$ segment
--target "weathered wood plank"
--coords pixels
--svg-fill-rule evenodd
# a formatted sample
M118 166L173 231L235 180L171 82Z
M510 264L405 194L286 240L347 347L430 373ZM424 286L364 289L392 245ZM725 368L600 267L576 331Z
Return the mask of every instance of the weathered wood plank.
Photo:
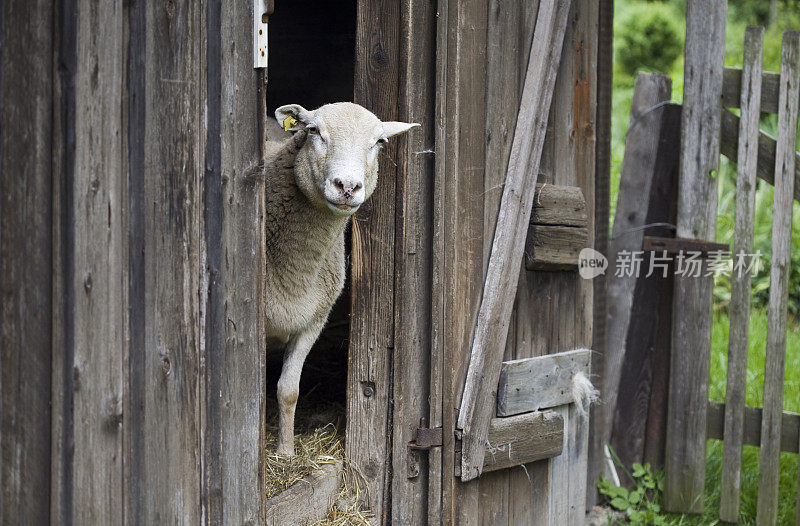
M649 235L645 235L641 249L658 251L644 256L640 273L632 289L623 298L630 303L628 329L623 336L624 356L619 369L613 375L618 381L609 443L625 467L642 461L648 451L650 458L663 457L671 325L673 268L665 272L654 264L651 274L651 265L658 262L654 257L663 255L660 249L648 248ZM674 225L677 212L677 194L679 158L675 154L680 144L680 107L669 105L659 110L658 145L653 158L648 160L650 173L642 174L635 171L626 173L630 178L649 177L646 194L622 194L618 195L630 206L631 200L637 199L643 203L639 210L632 208L641 224L665 223ZM667 227L652 227L642 231L633 232L621 230L614 242L627 243L624 237L646 234L666 236L672 234ZM609 281L626 280L613 272L609 272ZM618 214L617 220L624 223L629 219ZM617 320L610 319L609 324L616 324ZM630 186L625 186L626 193L630 191ZM632 482L623 478L624 483Z
M264 504L266 512L265 525L270 526L299 525L311 524L324 518L336 500L342 483L341 476L342 469L341 462L321 467L320 471L312 474L288 488L276 496L266 500Z
M472 343L469 367L457 425L462 434L462 481L470 480L480 475L485 451L484 444L494 404L491 394L499 375L500 361L505 345L510 315L519 274L515 271L522 256L524 238L529 220L544 140L546 121L555 84L555 77L563 43L570 1L540 6L517 123L515 130L501 205L484 287L484 292Z
M651 198L660 179L665 180L671 176L670 170L662 171L663 164L659 163L659 152L663 147L659 136L667 117L665 108L645 113L650 108L671 98L671 81L669 77L658 74L639 73L636 80L621 172L614 226L609 248L609 265L613 267L621 251L633 252L641 250L645 230L637 230L647 223L651 213L650 209L663 201ZM627 352L626 342L632 321L632 309L637 281L636 276L620 275L609 271L607 290L608 319L607 324L607 349L603 360L605 376L602 380L605 390L601 395L603 402L596 413L601 422L596 423L595 431L602 434L602 444L610 443L612 437L621 377Z
M72 520L77 523L120 523L123 519L123 399L125 386L124 365L127 352L127 263L126 259L127 187L124 166L124 141L122 99L125 57L124 52L122 4L81 1L78 5L77 34L77 69L75 79L75 176L72 188L76 220L72 226L74 238L74 274L72 282L64 285L73 289L74 309L73 417L75 422L72 489L73 507Z
M578 260L580 251L588 246L589 233L587 227L573 227L542 225L531 225L528 230L525 245L525 267L529 270L576 270L578 266Z
M482 472L490 472L556 456L562 453L564 445L564 427L563 418L554 411L537 411L509 417L492 419L487 440L488 444Z
M346 453L364 475L369 497L368 505L382 525L389 520L388 497L391 434L387 433L390 428L391 365L394 343L394 265L396 177L398 157L397 145L404 139L390 144L380 163L380 181L375 192L352 220L351 305L352 316L348 363ZM398 120L398 103L400 28L400 5L396 2L359 0L357 10L355 101L385 120Z
M778 499L778 487L780 472L780 445L786 339L788 288L791 252L792 216L794 188L795 156L798 115L798 99L800 95L800 32L785 32L783 36L781 58L781 81L778 120L778 141L776 153L772 240L772 261L770 275L770 290L767 316L768 322L764 379L763 414L759 463L759 490L757 516L758 524L773 524L777 522Z
M51 347L53 335L51 313L60 308L52 293L52 269L59 264L58 252L54 253L53 185L61 175L51 160L53 137L62 135L62 129L54 127L53 88L57 81L53 70L54 28L53 4L44 1L10 2L0 3L0 162L0 521L4 524L46 524L50 522L51 454L51 352L55 348L59 354L64 347ZM52 413L56 417L61 414L56 406ZM58 378L62 370L56 370L52 376ZM64 61L64 74L71 73Z
M764 131L760 131L758 141L758 159L756 169L756 176L774 186L774 172L777 143L774 138ZM738 159L739 125L739 117L727 110L722 110L721 149L721 153L736 163ZM795 153L795 182L794 199L800 202L800 153Z
M263 221L265 192L263 180L253 181L245 173L259 153L259 109L257 85L258 77L248 48L237 49L236 42L252 28L252 10L246 5L209 3L207 23L207 102L206 170L204 180L204 230L209 288L205 317L206 376L206 440L205 502L209 522L227 524L256 524L262 519L263 491L259 483L261 426L263 420L265 375L264 326L259 307L263 301L264 241Z
M729 67L725 67L723 73L722 106L729 108L742 108L744 80L750 75L745 65L744 69ZM780 79L780 74L775 72L763 71L760 75L759 83L762 87L760 94L753 104L758 103L762 112L774 113L778 113L778 103Z
M433 198L434 141L435 81L433 65L435 60L436 5L422 0L407 0L401 4L401 24L408 29L403 31L400 43L400 67L399 120L420 123L422 127L399 140L396 207L404 212L398 215L396 243L396 283L393 385L392 461L395 467L391 473L392 524L422 524L426 522L428 479L424 452L407 448L422 417L428 418L427 395L430 387L431 267L431 209Z
M586 348L569 351L532 358L503 362L497 389L497 416L501 417L573 403L572 381L575 374L582 373L588 377L590 372L591 351Z
M437 160L441 155L445 163L443 215L444 246L443 257L444 271L443 312L443 401L442 524L477 524L479 520L479 484L460 484L455 475L460 468L460 449L455 440L455 411L461 398L468 359L468 348L480 295L483 268L484 152L484 143L486 65L487 11L486 3L478 0L464 2L447 2L447 19L439 22L446 25L446 88L438 90L437 105L444 100L446 105L444 141L437 145Z
M131 309L144 314L131 327L131 410L141 412L132 431L132 521L146 523L169 521L200 523L203 512L200 490L202 486L201 407L202 365L200 322L201 228L203 203L201 180L204 169L201 140L205 135L203 120L203 92L197 86L205 86L204 64L200 59L200 48L206 46L200 22L207 6L188 1L176 0L166 5L146 4L138 26L144 40L143 71L134 70L134 78L144 74L144 92L135 95L144 98L143 130L137 130L143 145L142 174L136 173L132 194L132 222L137 222L141 237L141 247L132 247L136 261L131 270L132 275L144 282L130 285L144 288L131 301Z
M547 184L537 184L530 222L533 224L563 226L586 227L588 223L586 204L582 191L578 187Z
M726 381L725 432L721 486L720 519L729 522L737 522L739 515L740 478L746 384L748 339L750 304L750 273L734 272L731 277L730 325L727 374ZM743 68L741 91L741 114L738 151L736 203L734 238L734 254L752 254L755 204L756 176L762 83L763 27L748 27L745 34Z
M782 411L781 419L780 451L794 453L798 452L800 436L800 414L787 411ZM761 443L761 433L763 412L762 408L757 408L745 406L742 422L742 444L759 447ZM724 435L726 420L726 409L725 404L709 400L708 407L708 419L706 435L708 439L725 440Z
M715 236L717 196L715 176L719 161L720 104L724 55L726 2L722 0L689 0L687 4L687 20L679 195L676 237L710 240ZM705 478L705 430L710 360L712 278L676 276L675 283L670 388L666 453L665 507L670 511L701 512L703 505L702 496Z

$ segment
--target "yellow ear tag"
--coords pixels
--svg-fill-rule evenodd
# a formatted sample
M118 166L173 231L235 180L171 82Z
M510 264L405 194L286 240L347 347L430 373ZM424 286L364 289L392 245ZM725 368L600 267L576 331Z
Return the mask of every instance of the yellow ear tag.
M283 121L283 125L284 131L288 131L295 126L298 122L293 116L289 116Z

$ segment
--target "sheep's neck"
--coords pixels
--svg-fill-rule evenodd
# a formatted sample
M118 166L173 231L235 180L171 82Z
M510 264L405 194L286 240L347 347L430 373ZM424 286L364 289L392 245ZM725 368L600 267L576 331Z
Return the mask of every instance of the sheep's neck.
M338 216L314 206L292 180L284 180L277 184L267 185L266 228L266 247L268 272L280 275L291 276L296 280L299 276L316 277L324 262L329 259L333 251L344 251L343 235L349 218L345 216Z

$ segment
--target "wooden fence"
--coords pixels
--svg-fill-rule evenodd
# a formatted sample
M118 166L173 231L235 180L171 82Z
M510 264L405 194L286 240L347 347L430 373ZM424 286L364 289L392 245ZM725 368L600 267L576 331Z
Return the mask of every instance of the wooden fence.
M784 32L780 74L762 72L763 28L750 26L745 35L743 69L722 69L723 31L708 31L708 27L719 28L725 19L724 2L717 2L702 11L707 18L688 16L686 59L687 73L683 105L682 152L677 224L677 236L695 239L714 239L716 219L716 174L719 151L737 162L737 175L729 347L725 404L708 401L711 333L711 289L714 277L677 276L672 320L671 377L669 393L665 469L666 480L665 491L666 507L672 511L701 512L705 477L706 439L724 439L720 519L736 523L739 514L742 444L760 446L759 489L757 519L759 524L776 524L781 451L797 452L800 415L783 411L783 398L792 217L792 207L797 193L796 146L800 87L800 32ZM754 209L757 176L774 185L773 224L763 409L745 406L746 374L751 289L750 272L736 272L737 267L753 253ZM761 112L778 113L777 141L759 129ZM740 108L739 118L728 110L719 111L719 100L726 106ZM702 71L700 78L687 72Z

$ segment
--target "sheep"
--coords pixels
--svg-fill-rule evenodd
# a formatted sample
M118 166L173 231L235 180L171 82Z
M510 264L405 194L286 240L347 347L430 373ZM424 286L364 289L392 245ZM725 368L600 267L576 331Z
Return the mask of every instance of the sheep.
M294 135L282 141L268 140L263 173L267 197L265 213L266 248L266 328L269 345L277 343L285 345L284 361L277 388L279 411L279 432L276 454L294 455L294 417L301 373L305 359L324 326L334 303L343 289L345 278L345 253L344 234L350 218L373 192L378 180L378 155L383 145L391 137L407 132L419 124L400 122L382 122L373 113L354 103L333 103L309 112L297 103L280 107L274 112L278 123L294 123ZM275 130L268 132L275 138Z

